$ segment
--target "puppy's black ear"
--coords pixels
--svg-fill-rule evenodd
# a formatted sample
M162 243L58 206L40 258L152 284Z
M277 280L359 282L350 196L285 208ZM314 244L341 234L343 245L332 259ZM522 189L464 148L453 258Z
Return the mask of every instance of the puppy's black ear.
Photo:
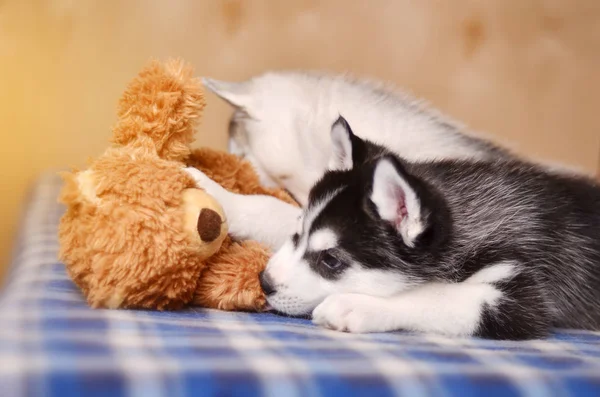
M390 155L382 157L377 163L374 169L370 199L375 206L378 214L381 219L390 223L397 231L406 245L414 248L416 240L426 231L429 212L425 207L421 195L422 189L420 189L416 180L408 174L402 165L397 159Z
M365 142L354 134L349 124L344 117L340 116L332 125L331 132L332 152L328 166L329 171L346 171L350 170L364 159L365 147Z

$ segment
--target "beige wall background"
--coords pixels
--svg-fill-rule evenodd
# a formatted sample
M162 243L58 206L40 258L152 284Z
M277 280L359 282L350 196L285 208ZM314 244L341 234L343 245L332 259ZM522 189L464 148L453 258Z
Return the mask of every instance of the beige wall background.
M41 170L83 164L86 158L101 153L107 142L117 100L125 85L150 57L182 56L195 65L198 74L227 79L241 79L272 68L304 68L352 72L392 81L425 98L454 117L531 157L572 165L590 173L596 172L600 158L600 3L596 0L380 0L368 1L322 0L283 1L277 0L130 1L46 0L0 0L0 170L2 179L0 199L0 264L5 264L25 188ZM225 149L225 132L230 109L210 95L205 120L198 134L200 144Z

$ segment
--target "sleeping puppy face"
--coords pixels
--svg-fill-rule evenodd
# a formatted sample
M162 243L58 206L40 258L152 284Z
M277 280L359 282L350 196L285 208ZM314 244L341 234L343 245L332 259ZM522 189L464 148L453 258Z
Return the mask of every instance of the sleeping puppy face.
M428 258L427 248L442 236L436 227L435 214L431 211L440 203L433 203L423 183L407 173L400 159L374 144L361 140L354 135L346 121L341 117L332 127L331 135L334 148L328 171L311 190L308 205L299 219L296 232L272 258L261 276L261 284L273 309L292 315L308 314L329 295L339 293L355 293L386 297L393 295L426 281L431 276L423 269Z
M271 187L283 187L304 207L307 203L307 199L310 188L326 169L329 147L321 145L327 141L330 126L336 116L320 108L318 99L323 88L301 74L287 73L267 73L242 82L228 82L205 78L203 80L205 87L233 106L234 112L229 127L229 151L243 158L251 163L259 175L262 184Z

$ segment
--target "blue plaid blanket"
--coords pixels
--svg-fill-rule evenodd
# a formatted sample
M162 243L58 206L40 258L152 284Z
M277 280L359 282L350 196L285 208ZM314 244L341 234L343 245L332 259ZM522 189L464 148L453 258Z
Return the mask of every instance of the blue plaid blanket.
M29 197L21 224L13 267L0 297L0 396L141 396L294 396L487 396L550 396L575 395L600 396L600 333L576 331L557 331L550 339L524 342L501 342L476 339L458 339L403 333L352 335L316 328L308 320L279 317L271 314L230 313L196 308L178 312L114 311L89 309L57 258L57 224L63 209L55 202L61 182L55 175L46 175L36 184Z

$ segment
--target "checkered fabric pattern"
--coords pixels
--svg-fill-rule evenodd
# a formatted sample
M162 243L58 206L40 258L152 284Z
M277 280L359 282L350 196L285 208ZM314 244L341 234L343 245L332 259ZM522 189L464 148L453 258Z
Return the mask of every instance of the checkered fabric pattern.
M57 224L63 209L55 201L62 182L52 173L43 177L31 192L21 224L13 266L0 298L0 396L112 396L253 396L390 396L536 396L573 395L600 396L600 333L561 330L545 341L501 342L476 339L458 339L403 333L352 335L316 328L308 320L279 317L271 314L231 313L200 309L172 312L91 310L57 259Z

